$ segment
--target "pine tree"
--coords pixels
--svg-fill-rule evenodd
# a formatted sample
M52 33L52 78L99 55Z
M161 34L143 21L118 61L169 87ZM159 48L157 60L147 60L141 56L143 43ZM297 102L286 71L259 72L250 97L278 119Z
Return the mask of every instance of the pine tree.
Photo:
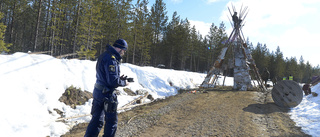
M207 61L209 61L206 63L210 64L210 67L208 67L208 71L213 65L215 60L217 60L217 56L218 57L220 52L218 46L217 47L218 42L216 40L216 35L218 31L218 28L213 22L210 27L209 34L207 35L209 47L208 48L209 51L207 55L209 57Z
M77 2L76 11L75 10L76 13L74 17L75 18L74 23L74 29L75 31L73 35L74 35L73 38L74 38L73 40L73 44L72 53L76 53L77 49L78 51L77 41L79 28L80 20L80 11L82 4L81 2L83 1L80 0Z
M306 64L305 70L304 73L305 71L303 78L303 82L309 83L310 81L311 83L312 78L312 74L313 76L312 71L312 67L310 63L309 62L308 60Z
M212 64L209 66L212 66L216 60L217 60L224 45L224 41L226 41L228 37L227 36L226 31L225 33L225 28L226 28L223 22L221 22L219 27L215 26L213 22L210 28L209 34L207 36L209 41L209 45L210 45L208 48L210 51L208 55L210 57L208 61L209 64ZM210 69L209 67L208 69Z
M117 4L115 0L104 0L102 1L101 10L102 16L102 20L104 23L102 24L101 33L103 37L101 41L101 43L99 51L100 55L104 50L104 45L106 45L102 43L110 44L110 45L118 38L117 33L117 24L118 26L116 19L117 21L118 12L116 7Z
M286 59L286 69L285 76L289 77L289 75L292 75L295 81L296 79L297 81L297 77L296 77L298 74L297 75L298 69L297 59L294 57L289 58L291 59L287 58Z
M272 81L276 81L277 79L275 73L276 73L276 69L277 69L275 65L276 63L276 58L274 52L272 52L269 57L269 60L268 69L270 73L270 78Z
M285 73L285 63L283 58L283 54L280 50L280 47L278 46L275 53L275 64L276 68L275 75L276 76L278 80L282 80L282 76L283 77L285 76L284 71Z
M145 16L143 14L143 9L142 9L144 6L142 2L139 1L141 0L137 0L137 4L136 2L133 15L133 26L132 31L133 35L133 43L131 47L132 50L130 50L132 54L132 63L135 64L136 64L135 60L137 55L139 54L138 52L142 43L143 31L143 27L145 19Z
M178 31L177 31L180 24L180 16L177 15L177 12L174 12L172 16L171 22L169 24L166 29L163 40L164 40L165 49L161 50L163 53L167 53L168 55L165 54L161 57L167 58L165 57L169 58L167 59L169 63L168 64L169 68L172 68L177 67L172 65L176 64L175 59L177 58L177 54L176 54L178 49L176 44L178 43L177 40L178 35Z
M87 2L83 4L84 7L82 11L82 15L79 27L79 29L82 34L78 34L78 45L80 45L80 51L78 51L79 56L81 57L85 57L85 59L94 59L97 50L95 48L102 38L101 33L102 23L102 19L101 7L102 3L98 1L94 0L88 0Z
M136 64L142 65L146 65L150 63L151 56L150 55L150 48L152 41L152 31L150 18L150 14L147 7L148 1L146 0L142 0L141 2L138 0L136 7L134 21L134 28L133 26L134 34L134 40L133 49L132 62ZM135 61L135 56L137 57L137 61Z
M33 29L31 25L32 22L34 17L34 13L32 8L30 4L29 6L27 0L19 0L21 1L14 0L8 1L10 0L6 0L1 2L1 7L2 11L4 14L4 21L3 21L7 27L6 30L5 38L4 40L8 43L12 43L12 45L10 48L10 52L23 51L27 51L32 49L27 46L30 46L32 42L32 36Z
M200 44L199 53L199 59L198 63L199 61L198 65L199 67L198 71L203 72L205 72L209 70L212 66L208 66L210 65L207 60L208 60L208 56L207 56L209 51L208 46L209 48L208 41L207 37L202 38L202 35L200 35L200 37L199 42L200 40L199 46Z
M2 23L0 23L0 54L3 52L8 52L10 51L9 48L11 45L12 44L5 43L4 40L4 36L6 28L6 26ZM0 18L4 17L3 16L3 14L1 11L0 13Z
M189 70L192 71L197 71L198 67L197 69L197 62L196 60L199 55L200 43L199 45L198 37L195 26L194 25L191 29L190 36L190 46L189 50L190 56L189 63L190 61L189 66Z
M298 76L297 76L300 81L299 82L307 83L305 82L307 81L303 81L303 77L305 72L304 73L305 69L305 66L303 57L301 56L299 60L299 71Z
M168 16L167 18L166 4L162 1L164 0L156 0L155 4L151 7L151 19L153 34L152 46L151 48L152 64L155 65L160 62L158 57L156 57L160 54L157 52L162 51L162 48L158 46L160 46L160 44L161 36L164 35L163 33L167 26ZM168 63L171 64L170 66L172 66L172 63L173 62Z
M116 6L117 16L116 20L117 24L117 39L119 38L123 38L125 39L129 37L128 35L128 31L129 25L128 23L130 19L131 4L132 0L116 0Z
M37 44L38 40L39 29L40 23L41 12L42 6L42 0L39 0L38 9L37 19L36 23L35 32L34 44L34 48L33 51L36 51L37 50L38 42Z
M268 49L265 43L263 46L261 43L258 43L256 47L252 51L252 56L255 61L256 65L259 70L260 74L261 73L267 69L268 69L269 58L270 54Z
M179 48L180 47L178 51L180 51L180 57L179 55L180 63L180 68L181 70L185 70L187 67L186 68L186 63L187 59L191 57L191 52L193 52L189 49L194 45L191 45L191 35L190 30L191 32L190 26L190 22L186 19L181 21L181 32L180 36L181 36L180 40L182 40L179 42L180 44Z

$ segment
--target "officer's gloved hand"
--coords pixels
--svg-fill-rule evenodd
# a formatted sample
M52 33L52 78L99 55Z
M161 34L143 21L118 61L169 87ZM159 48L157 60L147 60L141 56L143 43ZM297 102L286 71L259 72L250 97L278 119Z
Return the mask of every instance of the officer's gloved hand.
M121 76L120 77L121 80L126 80L127 78L128 77L123 75Z

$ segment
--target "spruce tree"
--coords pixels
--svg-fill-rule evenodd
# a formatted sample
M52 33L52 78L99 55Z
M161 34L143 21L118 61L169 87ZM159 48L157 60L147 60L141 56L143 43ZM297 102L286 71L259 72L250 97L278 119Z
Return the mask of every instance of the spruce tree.
M151 8L151 19L153 34L152 46L151 48L152 64L155 65L158 63L159 63L159 59L157 56L160 54L162 54L158 52L163 50L161 49L163 48L159 47L160 45L161 36L165 35L163 33L165 29L167 26L168 16L167 18L166 4L162 1L164 0L156 0L152 7ZM171 60L169 64L171 64L172 67L172 63Z
M304 83L307 81L303 81L303 77L305 72L304 73L305 69L305 66L303 57L301 56L299 60L299 72L297 77L301 80L298 82L302 82Z
M102 38L101 33L102 22L101 20L102 16L101 9L101 3L98 1L92 0L88 0L87 2L83 4L84 8L83 7L82 15L79 27L79 31L83 33L78 35L78 45L80 45L80 49L78 53L80 57L85 57L85 59L94 59L97 50L95 48L98 43L99 43L101 38Z
M219 47L217 45L218 43L216 39L216 35L218 31L218 28L213 22L210 27L209 34L207 35L209 47L208 45L208 52L207 56L209 57L207 61L208 64L210 64L210 68L209 66L208 71L214 63L214 61L216 61L218 56L220 53Z
M0 55L3 51L4 52L8 53L10 51L9 48L11 45L12 44L5 43L4 39L5 29L6 31L6 26L2 23L0 23ZM3 16L3 14L1 11L0 13L0 18L4 17Z
M280 47L278 46L275 53L275 64L276 68L275 75L276 76L278 80L282 80L283 77L285 77L285 73L284 75L285 69L285 63L283 57L283 53L280 51Z

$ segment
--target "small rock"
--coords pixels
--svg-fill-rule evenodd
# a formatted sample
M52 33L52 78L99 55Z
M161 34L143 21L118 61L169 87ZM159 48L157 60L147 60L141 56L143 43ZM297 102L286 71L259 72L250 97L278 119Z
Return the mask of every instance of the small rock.
M143 89L138 89L140 90L136 90L136 94L139 95L143 95L148 92L149 91L147 91Z
M312 96L317 97L319 95L317 93L313 92L312 91Z
M154 100L153 96L150 94L146 97L152 101Z
M123 89L127 94L131 96L135 96L137 94L130 89L128 88L123 88Z

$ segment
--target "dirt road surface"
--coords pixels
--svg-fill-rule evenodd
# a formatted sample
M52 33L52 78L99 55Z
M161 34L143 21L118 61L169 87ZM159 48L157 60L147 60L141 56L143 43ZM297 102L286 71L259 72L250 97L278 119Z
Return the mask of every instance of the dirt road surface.
M203 90L199 90L196 94L186 91L177 95L139 107L133 109L119 114L118 128L116 136L123 137L131 136L148 137L156 137L165 136L178 137L201 136L205 137L214 136L220 137L251 136L258 137L281 136L311 136L302 132L300 127L296 127L295 124L287 113L289 109L278 107L272 100L270 94L254 91L247 91ZM82 123L72 129L65 137L83 137L88 123ZM101 131L99 136L103 136L103 131Z

